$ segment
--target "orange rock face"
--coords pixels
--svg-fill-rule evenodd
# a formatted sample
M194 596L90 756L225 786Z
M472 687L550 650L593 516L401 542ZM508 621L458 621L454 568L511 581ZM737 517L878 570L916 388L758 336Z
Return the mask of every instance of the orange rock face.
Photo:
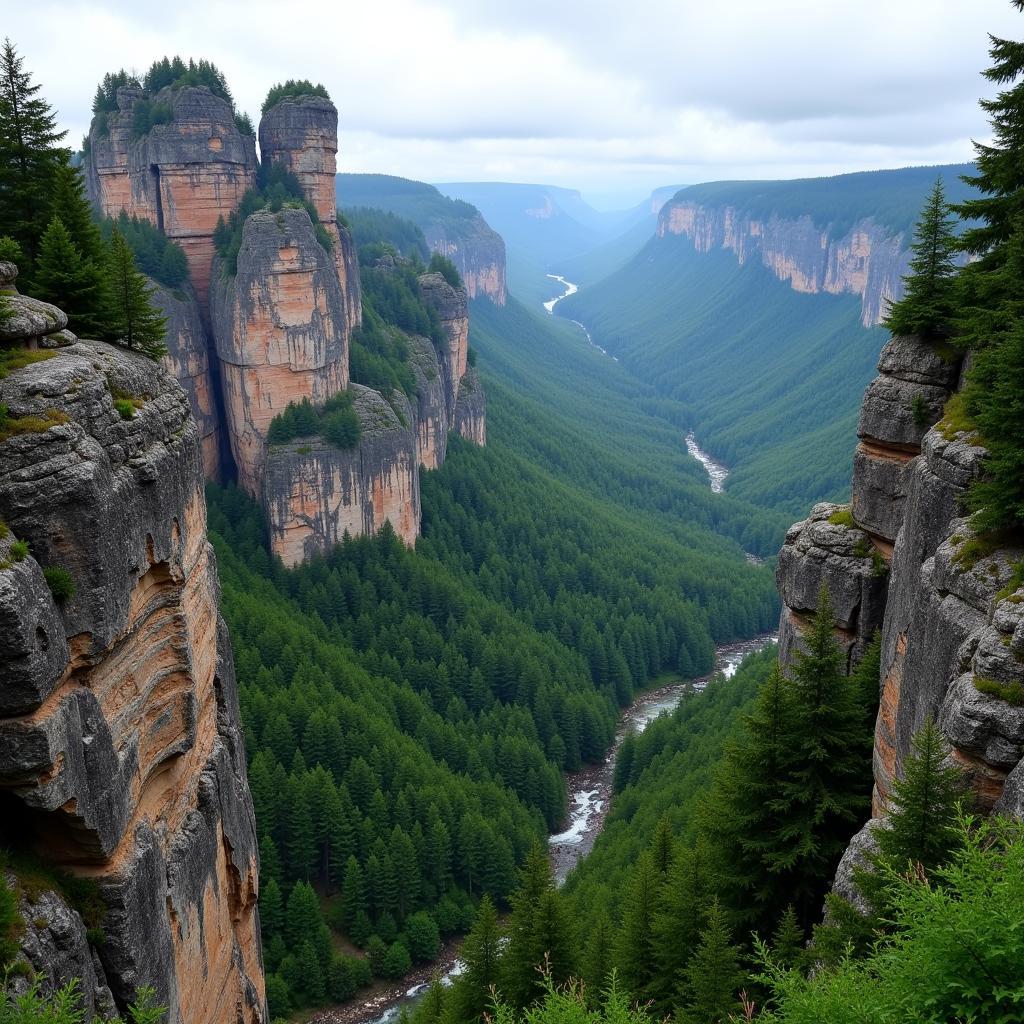
M890 301L902 296L902 277L908 270L902 235L892 236L870 218L858 222L843 237L833 238L815 226L811 218L786 219L774 215L765 222L731 207L706 207L693 201L668 202L659 216L658 236L672 234L690 237L699 253L721 248L733 251L741 264L756 256L781 280L788 282L795 291L807 293L851 293L862 297L862 324L872 327L884 318Z
M379 392L354 384L355 406L362 425L362 436L357 448L342 451L317 438L271 448L267 460L263 490L263 503L273 550L288 565L294 565L341 542L346 531L352 536L376 533L387 521L402 540L411 545L419 534L420 508L417 448L413 434ZM407 424L413 416L407 403L402 412Z
M198 434L185 394L163 369L143 357L99 343L82 343L4 379L3 401L26 413L40 403L61 409L68 421L58 429L0 444L0 514L46 563L65 566L77 584L76 594L57 609L33 556L0 583L0 634L13 652L9 680L30 681L32 689L0 687L0 793L5 799L0 841L29 845L47 862L97 881L106 909L98 961L121 1009L140 985L152 985L170 1023L255 1024L265 1019L257 897L258 861L230 646L218 609L219 586L206 526ZM112 389L146 397L133 419L124 421L113 407ZM62 467L42 476L31 471L43 463Z
M252 215L246 221L236 277L219 279L213 310L214 335L221 368L225 412L240 485L256 498L260 495L267 431L273 418L283 412L289 403L308 399L318 406L348 385L348 335L344 299L337 277L333 254L325 251L316 239L308 214L301 209L285 209L276 214L265 212Z
M192 280L205 310L214 250L212 236L220 216L226 218L236 209L245 191L255 183L255 139L240 134L228 104L204 88L164 89L152 102L172 108L171 122L153 126L145 136L134 138L131 129L134 106L143 96L141 90L124 88L118 91L119 111L94 120L90 133L89 161L86 175L93 200L105 215L115 217L122 211L148 220L184 247Z

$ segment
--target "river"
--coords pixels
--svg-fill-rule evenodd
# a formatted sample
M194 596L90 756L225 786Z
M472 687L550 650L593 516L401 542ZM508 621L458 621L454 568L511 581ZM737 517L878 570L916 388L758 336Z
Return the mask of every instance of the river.
M715 493L721 493L724 489L724 484L729 471L726 467L717 462L700 448L692 429L685 438L686 447L690 455L702 464L709 476L711 490ZM554 315L555 306L564 299L578 292L578 285L569 281L561 275L548 273L547 277L561 284L565 290L559 295L542 303L549 315ZM594 341L588 328L578 320L571 320L584 334L589 344L603 354L618 362L617 357L611 355Z
M556 883L561 886L569 873L592 849L609 813L616 756L625 737L631 733L640 733L660 715L671 711L689 694L702 691L713 676L709 675L694 680L676 681L638 696L622 714L612 748L603 761L566 776L568 810L566 826L561 832L549 836L549 854ZM311 1024L394 1024L403 1008L411 1009L424 994L434 972L438 972L446 985L462 971L464 965L456 956L457 943L448 943L435 962L412 973L400 983L365 994L359 1001L319 1013L311 1018ZM733 676L743 658L777 640L777 634L765 634L751 639L717 647L715 671L729 678Z
M674 709L687 694L703 691L712 675L693 680L677 681L640 695L622 714L612 748L603 761L566 776L568 810L566 826L560 833L549 835L549 854L556 883L562 885L569 873L592 849L609 813L616 755L626 735L641 732L660 715ZM448 942L436 961L409 974L400 983L373 989L356 1002L319 1012L310 1019L311 1024L391 1024L398 1019L403 1008L411 1009L423 995L434 973L440 973L443 984L449 985L465 966L457 957L457 941ZM777 640L777 634L766 634L761 636L717 648L715 670L730 679L744 657ZM712 492L721 493L728 471L700 449L692 431L686 437L687 450L707 469ZM542 304L551 315L558 302L578 291L578 286L560 275L547 274L566 289L562 294ZM572 320L583 332L591 346L608 356L607 352L594 342L585 324Z

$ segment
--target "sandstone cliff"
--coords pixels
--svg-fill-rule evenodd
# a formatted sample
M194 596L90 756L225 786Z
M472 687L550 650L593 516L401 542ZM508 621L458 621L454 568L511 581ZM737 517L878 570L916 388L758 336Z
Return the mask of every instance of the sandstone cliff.
M889 302L902 296L902 279L908 268L907 241L902 234L895 235L869 217L860 220L838 237L816 226L811 217L787 218L775 215L761 220L729 205L712 206L678 198L663 206L658 219L658 236L682 235L690 239L700 253L718 249L732 250L741 264L755 258L798 292L853 293L862 300L862 322L866 327L878 324L884 316Z
M335 262L344 302L345 322L349 331L361 322L358 265L349 233L338 225L335 190L338 114L333 102L323 96L285 97L268 110L261 119L259 133L261 158L266 165L281 163L295 174L307 199L313 204L321 222L334 241Z
M203 87L166 88L152 98L135 88L123 87L117 92L118 111L92 122L85 170L91 198L102 214L116 217L122 210L150 221L183 247L188 260L192 281L204 307L209 290L211 267L214 253L213 234L219 217L227 218L256 179L255 138L240 133L229 104ZM146 102L170 110L169 122L152 126L142 137L133 137L132 126L136 104Z
M265 1020L257 897L258 862L230 646L218 609L218 578L212 550L207 540L198 431L184 392L164 369L142 356L98 342L79 342L64 330L60 312L8 293L18 316L5 322L1 345L50 350L23 356L0 382L0 401L7 409L0 436L0 652L5 666L0 694L0 843L29 850L48 864L94 881L102 901L102 941L85 930L80 916L57 891L22 895L30 912L23 953L57 981L82 976L86 1016L109 1013L112 999L122 1011L139 986L152 985L172 1024ZM64 569L74 588L48 587L42 569ZM9 288L13 267L0 263L0 285Z
M347 532L351 536L376 533L387 521L407 544L412 544L420 531L420 509L417 443L411 426L413 415L407 400L396 392L392 397L393 405L378 392L360 385L352 385L363 436L355 449L341 450L316 437L270 448L266 462L263 491L263 503L273 552L289 566L340 543Z
M218 273L212 303L213 333L221 371L226 422L240 485L256 498L261 492L266 436L271 420L289 404L306 398L318 405L348 386L348 336L344 295L336 272L335 257L318 242L306 209L286 208L277 213L262 210L246 219L234 278Z
M866 391L859 421L851 506L816 506L808 520L791 527L780 555L777 578L784 606L781 627L781 657L787 661L799 639L799 628L822 582L828 585L853 663L876 627L882 631L880 702L874 744L874 815L884 815L893 780L899 776L914 733L932 715L951 746L953 758L965 767L982 809L1024 813L1024 709L1003 698L1024 683L1024 588L1010 584L1024 551L977 542L959 507L966 489L984 470L985 450L974 435L958 430L954 419L941 419L945 403L961 384L960 358L914 338L892 338L881 353L879 374ZM851 845L851 859L868 839L866 830Z

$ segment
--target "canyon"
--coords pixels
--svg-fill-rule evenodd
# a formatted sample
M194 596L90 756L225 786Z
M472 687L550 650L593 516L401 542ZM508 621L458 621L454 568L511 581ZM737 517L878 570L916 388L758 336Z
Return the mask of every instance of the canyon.
M419 533L419 467L435 468L443 463L448 433L453 430L481 445L486 441L486 400L477 373L468 363L468 296L484 292L504 301L504 257L438 237L432 243L462 265L465 289L452 288L438 274L424 274L419 282L424 301L436 308L446 341L438 348L424 338L409 337L419 392L412 401L398 391L385 395L351 384L349 369L350 338L363 322L358 263L352 238L336 210L337 110L323 95L285 96L264 112L258 130L263 168L281 168L295 176L308 209L295 202L276 211L259 208L245 217L234 267L218 255L214 234L231 223L244 197L260 180L254 138L239 129L229 102L202 86L167 87L150 97L136 87L117 89L117 111L93 119L87 152L86 179L94 206L107 217L124 213L150 222L185 249L191 281L183 290L157 286L156 299L168 319L166 366L186 387L199 428L205 476L217 481L236 476L239 485L263 506L273 552L291 566L351 535L377 532L386 521L410 545ZM351 386L362 430L357 448L345 451L317 437L286 445L268 444L269 425L292 404L307 400L318 408ZM168 119L139 136L135 124L137 107L145 102L167 109ZM478 215L468 218L474 237L487 240L489 230Z

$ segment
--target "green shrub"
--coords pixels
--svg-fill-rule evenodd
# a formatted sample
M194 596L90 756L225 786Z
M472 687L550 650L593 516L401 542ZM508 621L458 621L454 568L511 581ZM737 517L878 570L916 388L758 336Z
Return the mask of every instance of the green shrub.
M10 554L14 561L19 562L23 561L29 555L29 545L27 541L23 540L17 540L12 543L10 550Z
M274 85L269 91L260 111L264 114L283 99L292 97L296 98L304 96L319 96L330 100L328 90L320 83L314 84L306 79L290 79L285 82Z
M70 572L63 567L53 566L44 569L43 574L52 595L59 604L73 597L76 591L76 586Z
M830 524L842 526L848 528L856 528L857 525L852 514L852 510L848 506L834 511L829 517L828 521Z
M114 399L114 407L123 420L130 420L134 417L135 411L135 407L133 403L130 399L120 398Z
M0 261L4 261L19 264L23 261L24 255L18 242L9 236L0 236Z
M152 128L158 125L170 123L173 119L173 109L168 103L155 103L146 98L141 98L134 103L132 121L132 139L139 139L148 134Z
M341 392L329 398L322 408L317 409L307 398L298 403L289 403L284 411L273 419L268 429L267 439L269 444L286 444L298 437L307 437L319 434L336 447L344 449L351 448L358 444L361 433L359 417L354 408L353 397L350 392ZM309 447L305 446L304 454L309 452Z
M428 269L431 272L440 273L451 286L455 288L462 288L462 280L457 269L452 261L444 255L435 251L430 258Z
M911 411L914 422L919 428L923 428L927 425L928 417L928 407L924 397L920 394L916 394L913 398L911 404Z
M1004 701L1014 706L1024 706L1024 684L1018 681L1004 683L983 677L975 676L974 681L975 688L980 692Z

